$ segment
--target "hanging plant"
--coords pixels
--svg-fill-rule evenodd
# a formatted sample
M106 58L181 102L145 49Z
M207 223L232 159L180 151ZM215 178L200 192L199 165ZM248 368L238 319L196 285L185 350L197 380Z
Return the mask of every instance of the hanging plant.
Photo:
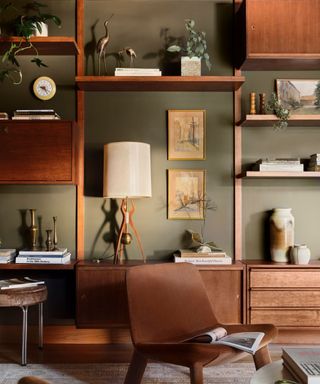
M282 106L281 102L278 98L277 93L273 92L270 99L267 104L266 109L269 112L275 114L278 118L279 120L274 124L274 128L279 129L283 129L287 128L288 124L288 121L290 117L290 111Z
M26 4L22 7L24 13L21 14L17 8L12 5L12 3L6 3L0 7L0 13L2 13L8 9L11 8L19 13L12 23L11 26L14 32L17 36L21 37L18 43L11 43L10 47L4 53L2 57L2 63L6 68L0 69L0 81L9 78L16 85L21 84L22 80L22 71L17 56L23 52L23 51L30 50L34 55L30 61L40 67L47 67L47 65L42 61L36 48L31 42L30 37L34 34L36 30L40 33L42 32L42 24L51 21L59 27L61 26L61 21L59 17L41 11L46 5L34 1Z

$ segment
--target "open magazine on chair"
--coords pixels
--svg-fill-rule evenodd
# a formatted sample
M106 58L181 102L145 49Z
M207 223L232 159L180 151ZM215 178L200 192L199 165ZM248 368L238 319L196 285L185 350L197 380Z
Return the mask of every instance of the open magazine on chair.
M194 343L220 344L221 344L233 347L247 352L253 354L255 353L259 346L261 341L265 334L262 332L247 332L233 333L228 335L226 329L222 327L218 327L209 331L196 336L183 342Z

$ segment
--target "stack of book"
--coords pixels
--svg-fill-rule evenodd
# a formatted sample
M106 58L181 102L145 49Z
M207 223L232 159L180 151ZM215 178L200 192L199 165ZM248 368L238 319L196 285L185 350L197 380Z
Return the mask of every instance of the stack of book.
M0 280L0 288L1 290L23 288L32 287L46 283L43 281L35 280L28 277L25 277L21 278L13 278L5 280Z
M8 113L4 112L0 112L0 120L8 120L9 118Z
M18 110L14 111L14 115L11 120L57 120L61 119L59 115L52 109L37 109L33 110Z
M184 262L188 262L194 264L205 264L203 265L210 264L217 265L232 264L232 258L224 252L198 252L188 249L181 249L174 253L174 263Z
M116 68L115 71L115 76L161 76L162 72L157 68L153 69L154 68Z
M320 348L283 348L282 353L283 365L289 372L299 383L306 384L316 384L320 383Z
M6 264L11 262L14 261L16 254L16 249L0 249L0 264Z
M21 250L16 258L16 263L31 264L65 264L71 262L71 253L65 248L60 248L55 250L50 251L42 250Z
M308 171L315 171L319 172L320 170L320 154L314 154L310 156L310 160L308 166Z
M280 159L275 159L271 160L267 159L261 159L256 162L254 166L254 170L264 172L297 172L301 172L305 169L299 158L278 158Z

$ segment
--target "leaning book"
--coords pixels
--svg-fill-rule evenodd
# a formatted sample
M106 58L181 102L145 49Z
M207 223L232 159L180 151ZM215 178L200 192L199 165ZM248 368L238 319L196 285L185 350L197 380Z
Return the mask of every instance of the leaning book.
M22 288L33 287L45 283L44 281L40 281L32 279L28 277L24 277L22 278L15 278L4 280L0 280L0 288L1 290L12 289L17 289Z
M263 338L265 334L262 332L247 332L233 333L228 335L226 329L222 327L217 327L205 333L202 333L190 339L185 340L184 342L191 343L221 344L225 345L242 350L249 353L254 354L259 347L260 343Z
M282 348L282 357L284 365L288 370L292 374L303 384L320 384L320 348Z

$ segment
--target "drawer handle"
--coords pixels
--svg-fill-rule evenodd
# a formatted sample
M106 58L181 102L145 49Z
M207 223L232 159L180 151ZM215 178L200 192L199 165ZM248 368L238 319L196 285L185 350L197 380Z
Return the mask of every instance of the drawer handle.
M9 131L9 129L6 125L6 127L2 127L0 128L0 132L3 133L7 134Z

